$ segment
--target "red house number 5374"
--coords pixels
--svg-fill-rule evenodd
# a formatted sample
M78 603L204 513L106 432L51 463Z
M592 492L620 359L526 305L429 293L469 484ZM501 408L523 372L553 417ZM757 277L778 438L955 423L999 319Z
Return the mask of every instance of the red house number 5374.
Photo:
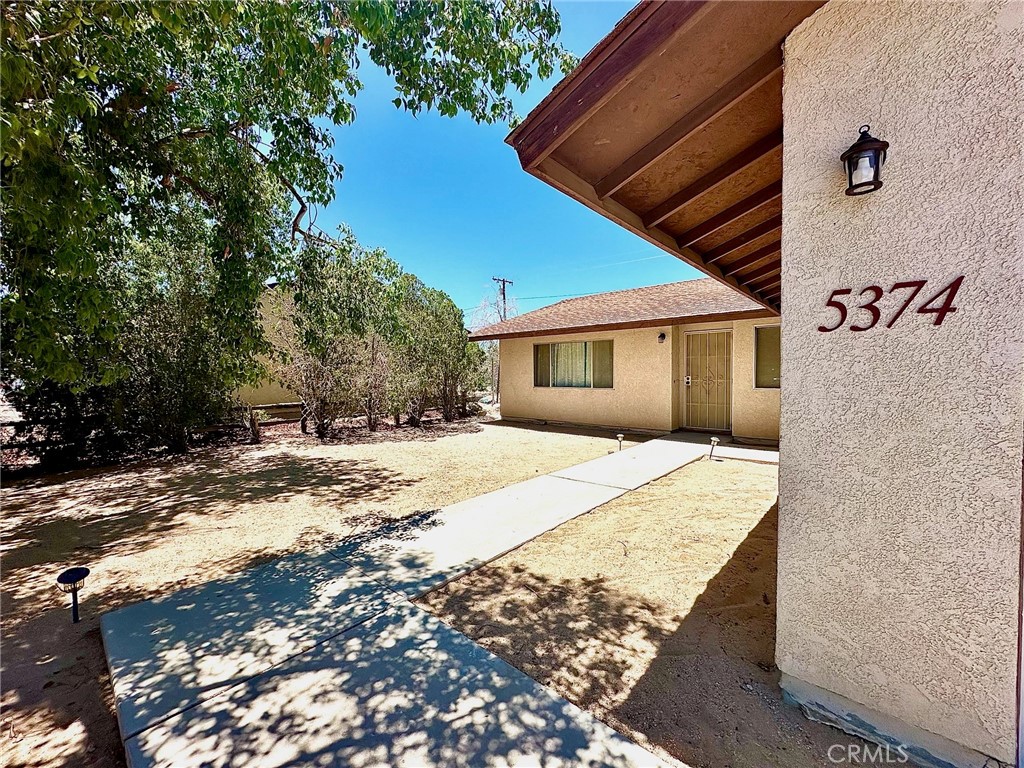
M871 330L882 320L883 312L878 302L887 294L898 294L903 300L890 315L884 327L891 328L914 302L927 284L926 279L896 282L887 292L877 285L866 286L858 295L858 303L852 310L867 314L862 320L849 326L851 331L857 332ZM960 275L918 306L916 312L923 315L934 315L933 325L940 326L948 314L957 311L953 301L965 277ZM830 332L841 328L849 319L850 309L838 298L853 294L852 289L835 289L826 302L826 306L833 309L839 314L833 325L819 325L818 330L822 332Z

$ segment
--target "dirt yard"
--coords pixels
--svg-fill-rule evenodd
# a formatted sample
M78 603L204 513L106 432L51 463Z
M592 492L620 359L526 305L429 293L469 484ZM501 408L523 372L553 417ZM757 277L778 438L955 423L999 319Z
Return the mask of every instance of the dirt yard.
M857 741L830 728L806 720L798 710L782 703L774 657L777 516L777 467L734 461L704 461L691 465L563 525L485 567L421 599L422 605L502 658L647 747L696 767L735 768L818 768L826 764L829 745Z
M114 469L77 472L12 484L2 490L2 746L5 766L124 766L99 630L99 615L111 609L206 581L288 553L330 543L393 518L435 508L606 454L617 447L613 434L515 426L496 422L459 424L422 431L408 429L324 445L300 434L296 425L270 430L264 444L212 448L179 458L149 461ZM71 625L67 599L54 587L57 574L71 565L86 565L93 571L82 593L82 622Z

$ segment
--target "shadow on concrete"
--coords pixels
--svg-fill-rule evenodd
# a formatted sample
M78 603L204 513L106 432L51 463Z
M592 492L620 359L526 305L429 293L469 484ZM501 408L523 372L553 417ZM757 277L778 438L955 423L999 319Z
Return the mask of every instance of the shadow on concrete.
M132 765L259 765L273 759L274 764L331 765L380 765L431 768L501 766L511 763L545 766L598 765L620 768L651 765L641 751L598 722L411 604L404 602L312 650L140 734L127 742Z
M774 662L778 512L776 504L767 510L685 613L666 623L663 606L617 591L600 579L550 581L521 566L487 566L453 588L433 593L424 600L437 615L458 617L456 624L504 659L623 732L641 733L644 741L695 768L729 766L736 768L817 768L828 763L828 746L864 742L805 718L799 710L783 703ZM632 660L637 649L649 644L656 647L656 655L638 677ZM629 693L612 706L607 705L624 687ZM533 595L522 600L522 589Z

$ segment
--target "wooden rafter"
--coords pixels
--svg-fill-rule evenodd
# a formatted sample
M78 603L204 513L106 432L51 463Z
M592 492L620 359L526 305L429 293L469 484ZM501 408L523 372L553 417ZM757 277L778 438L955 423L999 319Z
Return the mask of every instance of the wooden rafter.
M595 186L598 195L603 198L612 194L706 126L720 114L727 110L781 71L782 65L782 53L779 47L768 52L677 121L598 182Z
M704 255L705 263L713 263L722 259L761 237L781 228L782 224L781 213L757 224L732 238L709 250Z
M780 285L781 281L781 273L774 276L766 278L760 282L746 283L750 289L758 293L762 293L767 290Z
M677 239L681 247L690 246L731 223L733 221L755 210L765 204L781 197L783 183L779 180L761 189L726 209L680 235Z
M722 270L725 275L733 275L768 258L781 254L781 241L776 241L760 248L738 259L734 262L722 266Z
M548 102L540 105L538 117L519 131L514 131L508 139L516 145L523 168L532 169L547 157L585 121L634 79L641 69L681 31L694 22L707 7L704 0L677 0L673 2L649 2L641 5L624 26L620 40L614 41L614 46L599 50L585 58L571 77L571 82L564 84ZM658 23L648 23L656 14Z
M737 275L738 279L745 283L752 283L768 276L777 274L781 272L781 262L774 261L759 268L745 275Z
M656 226L694 200L710 191L756 162L782 145L782 132L781 128L757 141L721 165L655 207L642 217L644 227Z

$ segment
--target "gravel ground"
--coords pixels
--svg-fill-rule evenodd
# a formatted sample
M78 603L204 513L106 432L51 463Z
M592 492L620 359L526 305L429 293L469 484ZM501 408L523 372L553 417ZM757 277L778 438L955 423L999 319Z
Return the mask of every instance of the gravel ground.
M289 425L268 429L263 444L227 446L110 469L74 472L10 484L2 490L2 732L3 764L23 766L124 766L97 619L105 611L235 572L285 554L334 541L387 520L443 506L606 454L617 446L611 433L493 423L466 422L424 430L400 429L373 435L353 430L332 444L321 444ZM70 565L86 565L93 570L82 594L82 623L71 625L65 597L54 588L57 574Z
M782 703L774 657L777 532L777 467L743 462L705 460L690 465L562 525L484 567L419 600L422 605L505 660L648 748L694 767L737 768L818 768L829 763L827 750L831 744L863 743L829 727L806 720L798 710Z

